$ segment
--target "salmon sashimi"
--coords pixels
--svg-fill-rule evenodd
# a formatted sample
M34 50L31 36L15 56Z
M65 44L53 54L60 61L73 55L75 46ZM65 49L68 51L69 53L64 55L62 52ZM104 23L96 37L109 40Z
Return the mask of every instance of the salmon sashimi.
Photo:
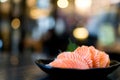
M79 54L86 62L89 66L91 69L93 67L92 62L92 58L91 60L92 57L90 53L90 51L88 47L89 46L81 46L83 47L78 47L74 52L75 54Z
M97 50L92 46L89 47L90 51L91 55L92 55L92 59L93 63L91 64L93 64L93 68L96 68L100 66L100 57L98 53L100 51Z
M70 69L72 67L73 68L75 68L75 65L77 69L78 68L84 69L82 68L86 69L90 68L89 67L87 63L85 61L80 55L76 54L73 53L75 52L63 52L59 54L55 60L55 62L54 60L52 64L49 64L53 66L57 64L55 63L59 64L57 66L57 67L62 66L62 67L66 67L66 65L68 65ZM60 65L59 63L62 61L64 64L65 65ZM84 66L85 67L82 67L82 63ZM58 60L58 61L57 62L57 60ZM68 61L68 62L67 63L67 61ZM65 64L65 63L66 63L67 64ZM72 64L69 64L70 63ZM71 66L71 67L70 67L70 66Z
M57 57L57 59L62 59L67 58L71 58L73 56L69 56L73 53L71 52L64 52L60 53Z
M96 49L92 46L89 47L92 55L93 67L93 68L104 67L108 67L110 63L110 60L109 55L102 51L100 51Z
M106 54L104 54L106 53L101 51L99 52L100 56L100 67L108 67L110 63L110 60L108 55Z
M70 59L75 60L78 59L76 60L81 61L85 63L85 60L78 54L73 53L75 52L64 52L60 53L57 57L57 59ZM86 64L87 64L87 63L86 62Z
M79 69L83 69L98 68L104 68L109 66L110 64L110 59L108 54L102 51L98 50L92 46L82 46L77 48L72 52L61 52L54 61L50 62L49 65L53 67L64 68L70 68Z
M85 63L81 61L74 60L70 59L57 59L55 60L48 65L60 68L66 68L79 69L89 69L89 66ZM62 63L62 64L61 65L61 63Z

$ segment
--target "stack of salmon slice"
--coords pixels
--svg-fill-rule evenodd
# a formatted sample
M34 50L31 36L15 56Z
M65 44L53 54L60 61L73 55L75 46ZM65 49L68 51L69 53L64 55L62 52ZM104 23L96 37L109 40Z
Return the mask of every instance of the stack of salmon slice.
M49 65L53 67L64 68L80 69L84 69L97 68L104 68L109 66L110 64L110 59L108 54L103 51L101 51L97 49L92 46L82 46L77 48L72 52L61 52L54 61L50 62Z

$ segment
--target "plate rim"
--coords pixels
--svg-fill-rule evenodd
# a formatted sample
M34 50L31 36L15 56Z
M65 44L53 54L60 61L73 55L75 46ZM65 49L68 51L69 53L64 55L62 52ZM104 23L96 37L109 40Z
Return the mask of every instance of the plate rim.
M109 67L103 68L95 68L85 69L81 69L69 68L61 68L49 66L48 64L44 64L42 61L42 60L47 61L51 61L55 59L38 59L34 61L36 62L35 63L38 65L43 66L49 69L53 69L51 68L57 69L70 70L81 70L82 71L87 70L91 70L104 69L108 69L114 67L119 67L120 66L120 62L116 60L112 60L110 61L115 61L116 63L116 64L108 66ZM40 64L40 62L41 62L41 63Z

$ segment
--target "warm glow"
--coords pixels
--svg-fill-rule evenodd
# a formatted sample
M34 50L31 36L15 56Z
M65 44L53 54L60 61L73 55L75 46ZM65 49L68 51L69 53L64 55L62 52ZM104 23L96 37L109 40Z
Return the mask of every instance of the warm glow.
M112 4L116 4L120 2L120 0L110 0L111 5Z
M75 0L75 4L76 8L82 11L88 10L91 6L92 4L92 0Z
M26 3L28 7L32 7L35 6L36 2L36 0L26 0Z
M33 19L37 19L41 17L45 17L49 15L50 9L49 10L47 9L42 9L34 8L30 10L30 17Z
M11 25L13 29L18 29L20 26L20 19L16 18L12 20Z
M73 34L74 37L80 40L83 40L87 38L89 34L87 30L88 29L81 27L83 28L78 28L74 29Z
M68 7L69 3L68 0L58 0L57 3L58 7L63 8L64 8Z
M7 0L0 0L0 2L2 2L3 3L9 1Z
M4 14L9 14L10 10L11 12L11 7L10 2L4 2L6 3L0 4L0 12L2 12Z

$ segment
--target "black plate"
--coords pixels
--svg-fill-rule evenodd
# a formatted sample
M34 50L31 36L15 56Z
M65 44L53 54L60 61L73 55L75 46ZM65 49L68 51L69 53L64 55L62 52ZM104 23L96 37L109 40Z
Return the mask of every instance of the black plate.
M119 62L115 60L111 60L110 66L106 68L100 68L86 69L83 70L79 69L69 69L57 68L46 65L52 61L53 60L48 59L50 60L46 60L40 59L38 60L35 61L35 62L40 68L41 69L45 72L47 73L52 77L57 78L57 80L59 79L60 80L69 80L67 79L72 80L82 80L80 79L85 80L108 80L107 78L108 74L112 73L113 71L117 69L120 65L120 62Z

